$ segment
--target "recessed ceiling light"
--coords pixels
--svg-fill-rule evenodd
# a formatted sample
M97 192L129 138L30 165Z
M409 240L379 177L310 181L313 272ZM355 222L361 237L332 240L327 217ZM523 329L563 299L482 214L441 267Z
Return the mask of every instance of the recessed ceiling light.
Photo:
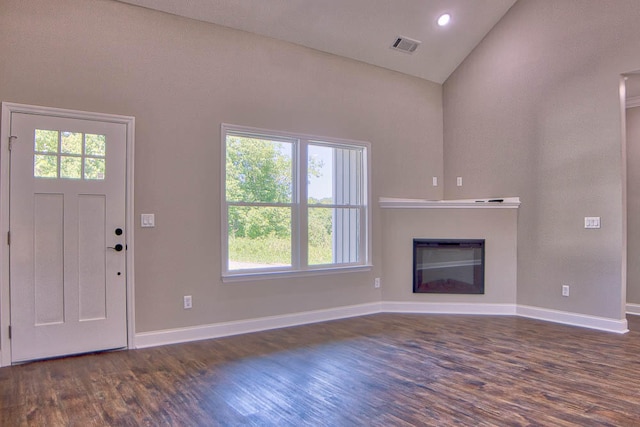
M440 16L437 21L438 25L442 27L443 26L445 26L449 24L451 17L451 15L447 13L445 13Z

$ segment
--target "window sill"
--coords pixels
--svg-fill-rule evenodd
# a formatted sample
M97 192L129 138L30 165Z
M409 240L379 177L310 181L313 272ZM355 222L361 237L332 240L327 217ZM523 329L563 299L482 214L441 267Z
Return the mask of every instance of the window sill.
M352 266L328 268L314 269L291 271L263 271L252 273L251 272L234 274L222 275L222 282L227 283L247 281L287 278L315 276L349 273L354 272L363 272L372 270L373 265L360 265L358 266Z

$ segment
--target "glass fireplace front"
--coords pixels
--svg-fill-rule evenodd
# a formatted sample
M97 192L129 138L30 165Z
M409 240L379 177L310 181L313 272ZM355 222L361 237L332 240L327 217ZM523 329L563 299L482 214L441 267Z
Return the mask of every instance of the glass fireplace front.
M484 239L459 240L455 239L413 239L413 293L471 294L484 294Z

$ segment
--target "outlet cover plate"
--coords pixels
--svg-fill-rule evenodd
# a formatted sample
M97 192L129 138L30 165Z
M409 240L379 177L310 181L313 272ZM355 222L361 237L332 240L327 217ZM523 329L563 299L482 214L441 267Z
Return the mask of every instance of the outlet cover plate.
M185 295L183 298L183 308L186 309L191 309L192 307L192 296L190 295Z
M598 229L602 226L601 225L600 217L585 217L584 220L584 228L587 229Z
M146 228L155 227L155 214L141 214L141 227Z

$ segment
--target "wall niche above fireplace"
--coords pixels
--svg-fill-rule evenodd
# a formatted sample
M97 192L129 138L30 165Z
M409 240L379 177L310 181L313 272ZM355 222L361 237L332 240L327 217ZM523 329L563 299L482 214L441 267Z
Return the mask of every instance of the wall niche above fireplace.
M484 294L484 275L485 239L413 239L413 293L422 293L453 294Z

